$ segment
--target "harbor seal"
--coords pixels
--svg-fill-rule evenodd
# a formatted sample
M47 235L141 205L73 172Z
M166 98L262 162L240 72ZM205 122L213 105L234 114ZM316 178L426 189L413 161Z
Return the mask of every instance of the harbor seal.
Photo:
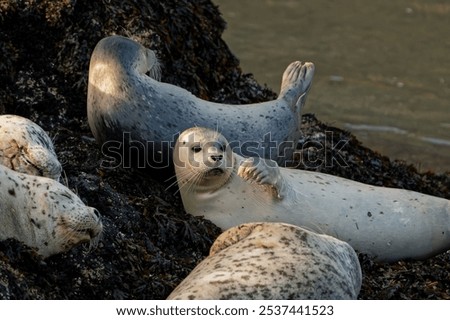
M349 243L357 250L381 261L394 261L402 259L422 259L450 249L450 200L406 190L373 186L322 173L278 167L274 161L268 159L252 158L244 158L232 152L224 136L216 131L204 128L192 128L183 132L178 139L174 151L174 161L176 176L185 210L192 215L205 217L224 230L243 223L264 221L283 222L305 227L316 232L328 234Z
M58 181L61 175L62 167L57 157L52 141L45 131L39 126L30 120L16 115L0 115L0 164L8 167L16 171L33 175L45 176Z
M110 36L99 41L91 56L89 70L87 104L88 122L96 141L100 144L105 155L121 159L124 166L126 158L134 158L138 167L173 168L171 160L174 142L181 131L194 126L215 127L232 141L239 142L241 154L272 159L283 165L290 160L301 133L300 129L301 119L300 111L304 104L313 79L314 65L309 62L304 63L297 61L290 64L283 74L280 94L276 100L267 102L247 105L230 105L210 102L198 98L183 88L158 81L154 71L159 69L155 53L129 38L118 36ZM137 155L129 156L130 152L137 152ZM153 77L146 75L150 71Z
M94 208L86 206L75 194L63 185L53 179L19 173L0 164L0 240L14 238L37 250L40 255L47 257L65 251L82 242L90 242L92 247L97 244L103 228L98 211Z
M210 253L175 289L167 298L182 300L215 299L275 299L279 300L294 299L313 299L318 300L335 299L356 299L361 288L362 274L357 255L350 245L330 236L317 234L296 226L282 223L250 223L231 228L219 236L211 248Z

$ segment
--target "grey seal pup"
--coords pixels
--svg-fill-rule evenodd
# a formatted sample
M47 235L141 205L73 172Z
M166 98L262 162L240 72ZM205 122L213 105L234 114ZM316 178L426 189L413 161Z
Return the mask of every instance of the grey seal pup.
M317 234L296 226L280 223L250 223L234 227L221 234L214 243L208 256L175 288L168 298L181 300L216 299L275 299L279 300L294 299L356 299L361 288L362 274L357 255L350 245L330 236Z
M103 227L98 211L94 208L86 206L73 192L58 182L49 178L19 173L0 164L0 240L11 238L16 239L31 247L36 248L38 253L45 258L68 250L81 242L90 242L91 246L95 246L99 240Z
M110 36L99 41L91 56L89 70L87 104L88 122L95 139L102 147L103 153L126 159L130 151L137 151L138 167L172 167L171 157L174 143L178 134L185 129L195 126L215 127L232 141L241 144L239 152L248 156L259 156L272 159L282 164L291 159L295 147L300 137L301 109L304 104L313 79L314 65L309 62L304 63L297 61L290 64L283 74L280 94L276 100L267 102L247 105L230 105L210 102L196 97L185 89L158 81L157 75L159 68L155 53L129 38L118 36Z
M243 223L264 221L289 223L333 236L350 244L358 251L382 261L394 261L402 259L423 259L450 249L450 200L406 190L373 186L326 174L286 168L281 168L272 160L256 158L244 158L232 152L225 137L216 131L210 129L197 127L184 131L177 140L174 152L174 162L177 181L185 210L192 215L205 217L224 230Z
M58 159L51 139L43 129L35 123L28 119L15 115L0 115L0 164L8 167L16 171L33 175L43 176L58 180L61 175L62 167Z

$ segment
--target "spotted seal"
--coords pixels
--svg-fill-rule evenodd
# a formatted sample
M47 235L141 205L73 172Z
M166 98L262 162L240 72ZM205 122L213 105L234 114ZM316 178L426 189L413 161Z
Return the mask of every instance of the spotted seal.
M37 248L38 253L45 257L66 251L81 242L90 242L92 246L96 245L102 231L102 224L98 211L94 208L86 206L75 194L63 185L52 179L39 176L34 176L16 172L0 164L0 240L14 238L31 247Z
M373 186L326 174L278 167L274 161L268 159L252 158L244 158L232 152L225 137L216 131L198 127L185 130L177 141L174 152L175 172L185 210L192 215L205 217L221 228L226 229L243 223L264 221L283 222L305 227L314 231L327 234L349 243L357 250L380 260L391 261L402 259L422 259L450 249L450 200L406 190Z
M280 94L276 100L267 102L247 105L230 105L210 102L197 98L185 89L157 80L158 65L155 53L133 40L119 36L110 36L99 41L91 56L89 70L87 104L88 122L95 139L102 147L103 153L125 159L129 152L139 150L137 166L172 167L171 159L174 143L178 134L189 127L198 126L215 127L232 141L239 142L241 146L240 151L247 156L259 156L272 159L282 164L291 159L294 148L301 134L299 129L301 122L300 110L304 104L313 79L314 65L309 62L304 63L297 61L290 64L283 74Z
M361 270L357 255L350 245L333 237L314 233L297 226L281 223L247 223L227 230L217 238L210 251L210 255L201 262L175 289L167 299L191 300L206 299L275 299L279 300L294 299L356 299L360 291L362 279Z
M58 180L61 175L62 167L58 159L51 139L43 129L35 123L28 119L15 115L0 115L0 164L8 167L16 171L33 175L43 176Z

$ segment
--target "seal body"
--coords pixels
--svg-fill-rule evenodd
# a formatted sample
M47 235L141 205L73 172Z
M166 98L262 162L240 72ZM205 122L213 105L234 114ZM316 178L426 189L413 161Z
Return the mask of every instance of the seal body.
M16 115L0 115L0 164L8 167L16 171L33 175L43 176L58 180L61 175L62 167L57 157L52 141L45 131L39 126L30 120Z
M98 241L102 230L102 224L97 210L91 207L87 207L73 192L58 182L49 178L18 173L0 164L0 240L14 238L31 247L37 248L38 253L45 257L68 250L79 243L88 242L95 246Z
M168 299L273 299L281 300L294 299L356 299L360 291L362 279L361 270L356 253L347 243L326 235L317 234L296 226L280 223L250 223L231 228L218 237L211 249L210 255L201 262L180 284L169 296Z
M280 96L276 100L262 103L246 105L229 105L210 102L197 98L185 89L170 84L159 82L156 76L150 77L145 73L154 71L158 66L155 53L130 39L118 36L103 38L96 46L90 60L87 104L88 120L93 134L105 154L126 157L131 149L144 154L137 154L138 166L172 167L171 155L176 138L182 130L195 126L214 127L227 136L230 141L239 142L241 148L236 152L249 156L259 156L272 159L281 164L290 159L300 136L300 112L312 82L315 66L311 63L292 62L283 74Z
M450 200L405 190L372 186L326 174L278 167L274 161L257 158L245 158L233 153L227 146L227 140L220 134L210 129L192 128L182 133L177 142L174 153L175 169L178 183L184 206L187 212L210 220L223 230L247 222L284 222L304 227L317 232L327 234L349 243L357 250L379 260L392 261L403 259L422 259L450 249Z

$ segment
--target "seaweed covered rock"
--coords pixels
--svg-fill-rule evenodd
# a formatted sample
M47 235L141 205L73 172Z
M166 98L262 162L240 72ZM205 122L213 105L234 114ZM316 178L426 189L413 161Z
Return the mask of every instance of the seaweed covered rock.
M392 161L387 157L365 147L350 132L329 126L321 122L312 114L305 114L302 118L302 127L303 137L299 144L292 166L300 169L313 170L331 174L373 185L412 190L444 198L450 199L450 178L448 174L419 173L415 167L399 160Z
M86 90L90 54L98 41L108 35L117 34L131 37L157 52L163 66L163 80L185 88L201 98L225 103L254 103L276 98L275 93L257 83L251 75L242 73L238 61L221 38L225 25L216 6L209 0L127 0L91 1L87 0L41 1L8 0L0 4L0 113L18 114L31 119L48 131L54 142L59 159L64 166L66 183L87 205L95 207L101 212L105 231L98 247L91 251L82 246L44 260L33 250L13 240L0 241L0 299L164 299L208 252L210 246L221 231L208 221L185 214L173 179L166 181L155 175L124 168L106 169L100 165L104 159L89 130L86 117ZM400 187L449 198L450 177L418 172L412 167L400 162L394 162L362 146L350 133L323 124L312 115L304 115L303 138L294 166L330 173L377 185ZM448 298L450 294L449 258L448 253L423 262L401 262L389 265L376 263L361 255L364 277L360 298ZM328 139L333 134L334 142Z

